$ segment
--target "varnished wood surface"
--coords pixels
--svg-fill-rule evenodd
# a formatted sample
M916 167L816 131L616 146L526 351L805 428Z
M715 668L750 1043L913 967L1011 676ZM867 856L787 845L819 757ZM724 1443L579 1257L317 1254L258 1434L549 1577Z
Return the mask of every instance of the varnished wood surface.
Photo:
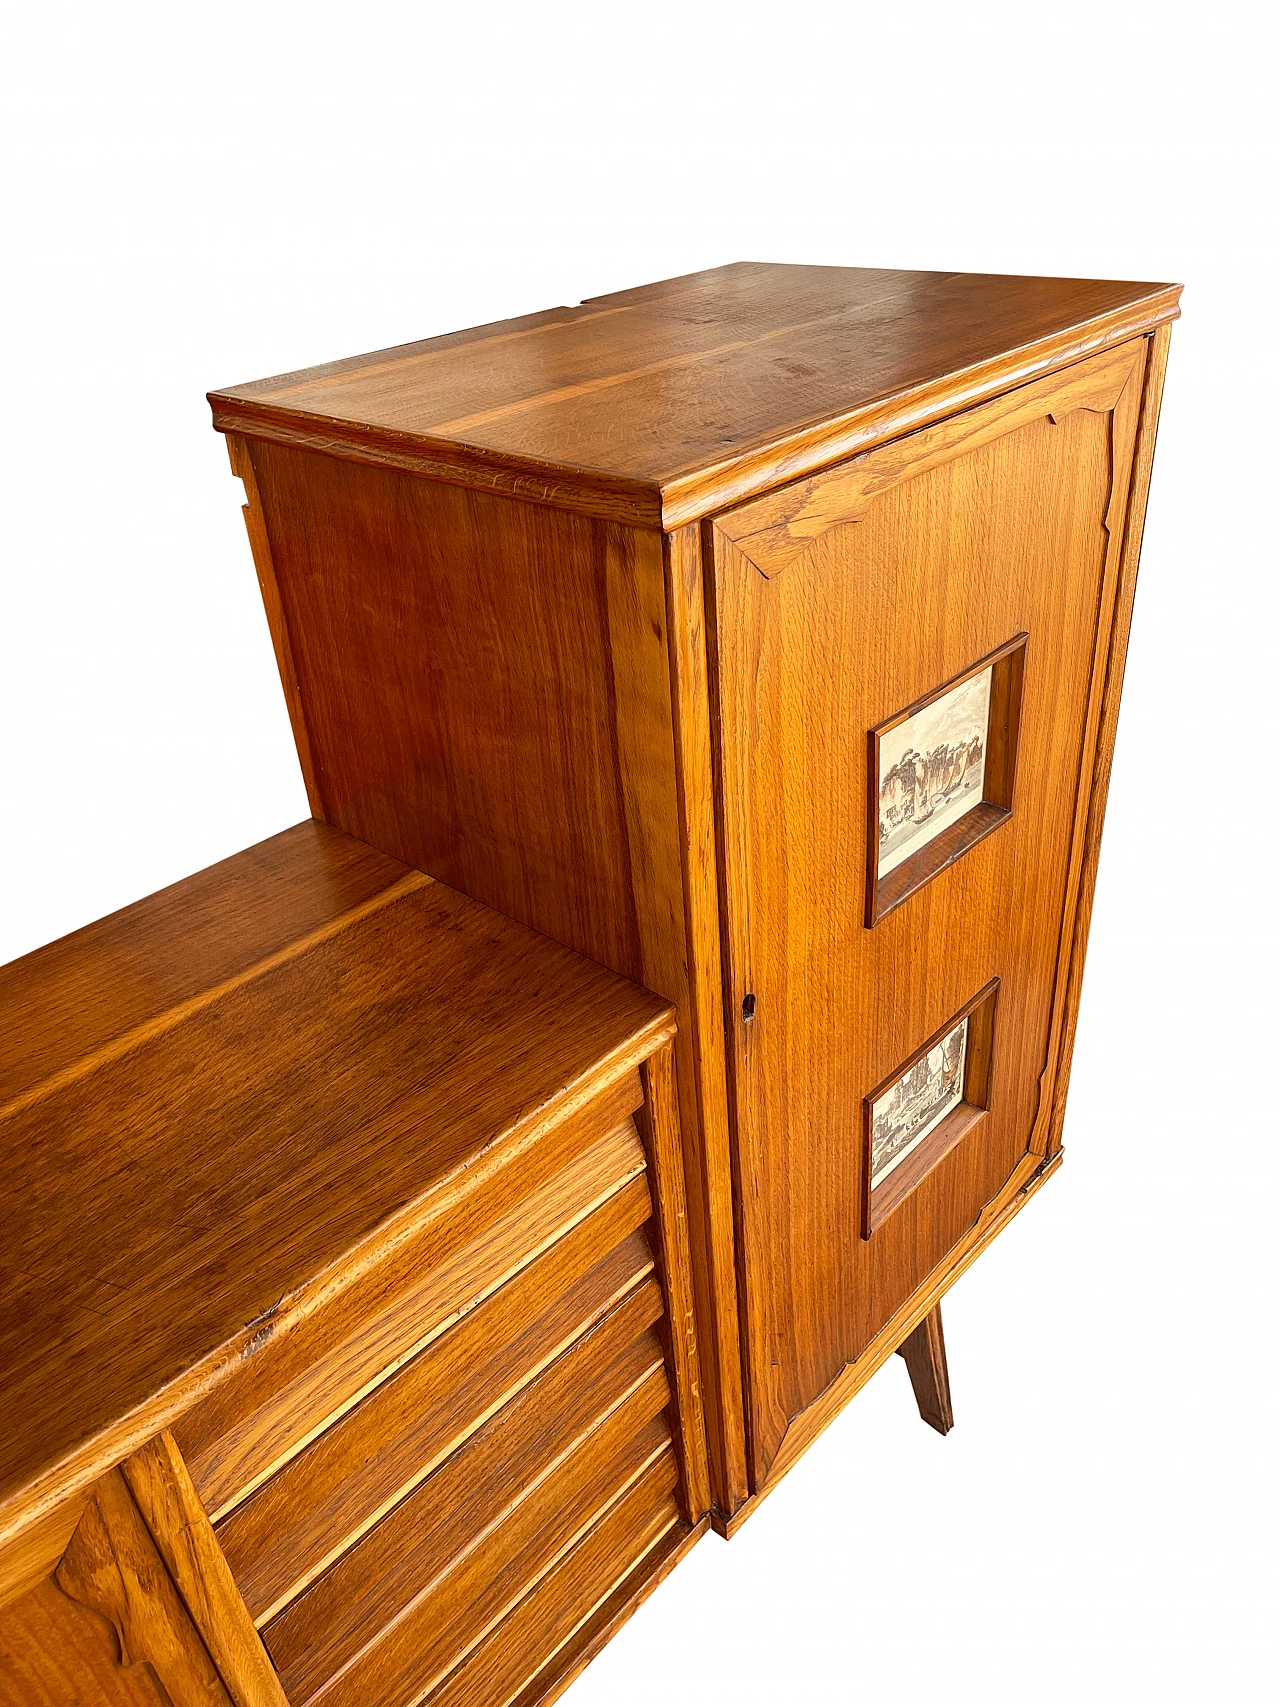
M262 902L211 911L186 957L180 947L181 884L158 899L174 949L151 988L144 963L121 1003L137 1038L83 1074L59 1056L46 1084L30 1087L0 1125L0 1200L4 1204L0 1353L6 1376L0 1407L0 1541L168 1420L167 1406L184 1405L291 1323L293 1303L337 1262L358 1268L383 1239L400 1240L426 1202L456 1189L450 1182L496 1144L567 1114L633 1066L670 1032L664 1003L418 874L354 850L340 832L304 825L219 871L191 880L197 915L210 893L266 888ZM6 1016L38 1033L87 987L74 938L33 956L30 1003L22 960L6 970ZM91 965L147 935L145 918L89 928L82 949ZM291 952L271 916L282 893L307 938ZM147 1025L173 995L189 1004L177 1024Z
M51 1577L47 1576L0 1614L0 1707L172 1707L152 1667L143 1659L124 1657L111 1619L63 1593Z
M321 811L335 823L659 991L678 1008L677 1072L713 1493L722 1523L822 1426L832 1395L854 1392L884 1335L1007 1214L1056 1142L1118 689L1149 448L1145 425L1131 482L1139 393L1153 430L1159 392L1140 376L1162 363L1178 287L740 266L215 395L215 423L234 434L259 512L253 544L288 646L304 749ZM846 876L866 886L865 746L870 729L1027 628L1011 606L1039 602L1026 667L1041 679L1035 797L1004 818L1004 798L945 851L958 857L869 932L886 946L846 945ZM895 1213L861 1260L844 1248L859 1233L856 1111L871 1086L998 968L968 925L1015 871L1004 914L1034 890L1033 919L1020 927L1016 1050L995 1113L961 1138L918 1203ZM755 943L786 964L799 1025L779 1057L777 992L755 987ZM853 969L860 953L900 967L871 1002ZM831 834L820 851L790 837L790 814L812 812ZM881 555L893 527L896 568L879 583L861 573L863 547ZM1007 622L975 618L965 577L989 608L1016 581ZM986 1132L1024 1125L1026 1148L991 1149ZM884 688L855 711L844 689ZM1019 825L1040 813L1034 849ZM767 609L792 613L770 636Z
M662 1409L666 1391L661 1347L652 1330L656 1290L650 1283L632 1294L465 1441L445 1463L311 1588L265 1627L264 1637L292 1700L304 1699L341 1670L468 1551L478 1544L598 1424L638 1394L642 1397L641 1424Z
M556 1245L536 1263L342 1418L218 1526L219 1539L251 1611L259 1622L274 1615L350 1545L354 1538L402 1499L471 1432L652 1272L652 1251L637 1229L647 1217L648 1204L642 1181L635 1183Z
M328 821L666 997L676 1007L676 1090L685 1152L704 1400L718 1420L708 1436L718 1497L730 1503L746 1495L718 966L706 954L718 934L705 653L699 659L701 586L665 555L658 535L256 440L246 442L271 549L270 572L288 633L321 810ZM675 718L694 706L702 713L676 765ZM700 884L686 896L684 871L695 862Z
M732 1057L755 1487L763 1487L794 1421L857 1360L1049 1138L1041 1076L1051 1072L1067 994L1064 972L1083 857L1083 833L1147 345L1142 339L921 434L916 447L906 440L833 472L830 503L811 481L793 497L802 512L830 520L778 574L760 571L761 528L734 516L729 531L714 530ZM868 930L863 927L867 732L1022 631L1029 635L1021 717L1018 796L1011 819ZM862 1099L993 976L1002 981L989 1110L866 1242L858 1237L862 1165L856 1127ZM760 501L769 527L783 526L777 501ZM747 991L757 997L748 1025L738 1007Z
M226 431L276 439L645 526L673 528L911 426L1174 316L1179 288L1153 284L739 263L582 303L211 393L215 424Z
M108 1052L122 1051L158 1022L171 1027L187 1015L186 1003L206 1001L277 954L304 947L312 932L331 930L357 908L377 900L409 874L403 864L317 822L298 825L0 968L0 1120L11 1112L13 1104L34 1093L45 1097L63 1072L91 1070Z
M215 1519L222 1518L364 1396L471 1311L481 1306L588 1215L644 1172L644 1152L631 1118L598 1138L599 1127L609 1125L610 1093L589 1103L579 1119L564 1122L519 1160L473 1188L396 1253L396 1260L367 1270L287 1335L278 1335L176 1422L174 1429L206 1506ZM630 1075L621 1082L622 1101L633 1107L641 1096L637 1079Z
M945 1343L940 1305L936 1305L898 1348L899 1354L905 1361L922 1420L945 1436L954 1425Z

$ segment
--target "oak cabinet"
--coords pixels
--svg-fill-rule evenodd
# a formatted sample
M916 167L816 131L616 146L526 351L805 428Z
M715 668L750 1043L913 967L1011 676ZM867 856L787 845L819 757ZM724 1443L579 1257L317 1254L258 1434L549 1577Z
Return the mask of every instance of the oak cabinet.
M706 1528L708 1496L666 1003L329 827L309 822L0 970L0 1177L6 1209L0 1449L0 1702L6 1707L264 1707L531 1702L555 1695Z
M939 1363L938 1298L1057 1166L1074 1026L1167 346L1179 290L1165 285L741 265L211 394L215 423L228 437L314 814L662 994L677 1010L676 1065L716 1524L730 1531L862 1381L910 1340L913 1376ZM878 764L905 730L968 681L982 685L982 733ZM906 837L912 850L891 867L884 847ZM953 1099L930 1126L926 1094ZM876 1161L901 1139L901 1172Z

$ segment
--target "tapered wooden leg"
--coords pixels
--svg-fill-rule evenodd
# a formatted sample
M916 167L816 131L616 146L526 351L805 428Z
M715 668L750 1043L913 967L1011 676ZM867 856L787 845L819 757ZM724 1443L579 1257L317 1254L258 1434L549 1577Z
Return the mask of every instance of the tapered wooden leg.
M920 1414L923 1420L944 1435L953 1427L953 1416L940 1305L937 1305L897 1350L906 1363Z

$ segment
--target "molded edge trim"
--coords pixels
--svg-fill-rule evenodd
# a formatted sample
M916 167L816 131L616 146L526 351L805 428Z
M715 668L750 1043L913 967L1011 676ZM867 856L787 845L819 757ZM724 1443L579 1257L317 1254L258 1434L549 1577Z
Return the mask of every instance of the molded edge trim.
M661 493L657 484L492 451L454 441L366 426L209 392L215 431L251 439L262 439L347 460L391 469L524 501L577 512L639 528L657 531L662 525Z
M844 414L810 420L712 466L695 468L661 482L554 463L443 438L364 425L217 391L208 393L215 430L281 443L630 525L670 532L925 425L1110 346L1144 334L1178 317L1182 286L1175 283L1126 305L974 365L858 405Z
M667 480L662 486L662 526L668 531L808 475L896 437L934 423L1021 384L1110 347L1144 335L1179 316L1180 285L1170 285L1151 296L979 364L858 406L845 415L826 418L789 431L770 443L738 455L717 466Z
M940 1301L952 1284L962 1275L1063 1162L1064 1152L1060 1149L1047 1158L1027 1152L1001 1192L987 1206L968 1233L855 1359L849 1362L821 1394L792 1419L762 1486L731 1515L713 1509L710 1523L719 1535L730 1540L790 1469L873 1375L893 1356L899 1346Z

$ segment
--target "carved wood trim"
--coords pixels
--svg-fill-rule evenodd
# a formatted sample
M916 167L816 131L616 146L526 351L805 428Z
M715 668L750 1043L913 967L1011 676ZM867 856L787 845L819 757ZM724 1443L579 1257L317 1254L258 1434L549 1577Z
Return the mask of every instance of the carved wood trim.
M851 462L770 494L716 519L715 530L728 541L768 580L801 563L812 547L830 528L859 522L872 502L899 484L1046 416L1059 420L1081 408L1106 413L1115 408L1145 350L1145 342L1127 344L854 458Z
M1081 860L1064 983L1064 1012L1053 1075L1042 1077L1045 1154L1061 1154L1061 1136L1085 956L1134 601L1143 531L1171 332L1167 323L1151 334L1141 385L1137 426L1132 442L1129 478L1126 483L1123 517L1110 515L1108 532L1117 543L1117 575L1109 626L1095 666L1100 702L1088 790L1087 810L1080 810ZM1083 797L1086 772L1082 766L1081 791Z
M237 1707L288 1707L286 1696L234 1579L188 1470L171 1435L165 1431L133 1454L120 1468L127 1485L200 1636Z
M116 1633L121 1667L148 1665L174 1707L241 1707L230 1697L152 1538L119 1468L100 1479L54 1576L55 1584L68 1598L107 1618Z
M1144 375L1149 360L1146 340L1132 357L1125 381L1108 414L1109 490L1099 525L1102 541L1098 609L1088 703L1077 774L1074 813L1045 1064L1041 1072L1036 1113L1029 1142L1029 1153L1040 1158L1047 1154L1064 1029L1069 1025L1072 989L1071 962L1077 931L1085 868L1088 825L1094 797L1088 781L1099 754L1099 742L1121 576L1124 540L1124 519L1129 506L1136 453Z

